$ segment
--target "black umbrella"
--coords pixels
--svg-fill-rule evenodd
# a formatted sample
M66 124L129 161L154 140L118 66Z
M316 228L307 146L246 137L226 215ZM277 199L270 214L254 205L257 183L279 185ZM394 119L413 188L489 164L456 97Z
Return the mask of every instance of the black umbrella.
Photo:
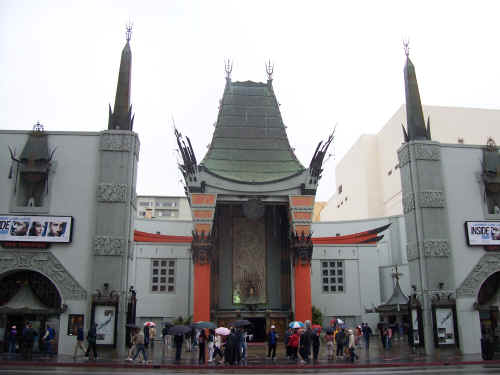
M191 324L192 329L193 328L202 329L215 329L216 327L216 325L214 323L206 321L199 321L201 322L196 322Z
M163 325L166 327L170 327L174 326L174 324L170 322L163 322Z
M174 325L168 329L168 334L172 335L176 335L185 334L191 331L191 327L183 325Z
M237 327L242 327L247 326L253 324L249 321L244 319L242 320L238 320L231 323L230 326Z

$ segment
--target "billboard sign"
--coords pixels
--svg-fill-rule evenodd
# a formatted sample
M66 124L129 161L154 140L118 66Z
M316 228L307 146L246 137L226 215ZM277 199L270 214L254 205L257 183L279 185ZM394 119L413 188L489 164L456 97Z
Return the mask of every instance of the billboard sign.
M70 243L72 239L72 232L73 218L70 216L26 216L0 215L0 242L34 242L57 243Z
M465 223L465 229L467 237L467 241L469 246L483 246L500 245L500 221L487 221L479 222L473 221L469 221Z

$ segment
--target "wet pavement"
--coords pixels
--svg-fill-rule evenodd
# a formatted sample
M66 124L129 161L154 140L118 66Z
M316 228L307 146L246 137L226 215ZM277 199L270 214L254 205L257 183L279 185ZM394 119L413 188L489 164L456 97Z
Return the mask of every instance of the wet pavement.
M374 337L367 351L362 344L356 351L359 358L353 363L343 358L327 359L326 344L321 346L318 360L308 364L292 361L286 358L285 349L282 343L278 344L276 356L274 360L267 358L267 345L263 343L249 343L247 358L245 362L240 363L239 367L259 369L284 369L309 368L325 369L344 368L409 367L480 364L500 364L500 356L491 361L483 361L480 354L474 355L463 355L454 347L438 348L434 356L426 356L421 349L411 350L405 340L394 340L392 348L386 351L381 345L380 340ZM106 358L102 356L95 360L88 360L85 356L80 356L75 359L71 356L65 355L58 355L51 357L35 353L31 361L23 360L20 354L10 355L6 353L0 354L0 366L11 366L28 365L32 366L93 367L127 368L142 367L161 368L198 369L206 368L211 369L233 369L239 366L230 366L223 363L214 362L203 364L198 364L198 350L188 351L184 348L181 361L174 361L175 349L171 348L167 349L164 356L162 352L164 346L158 342L153 349L149 349L147 362L131 362L123 358Z

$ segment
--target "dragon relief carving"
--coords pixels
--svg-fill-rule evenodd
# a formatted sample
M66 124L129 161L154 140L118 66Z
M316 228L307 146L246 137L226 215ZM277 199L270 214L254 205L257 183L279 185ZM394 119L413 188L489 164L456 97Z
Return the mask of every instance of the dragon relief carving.
M38 272L49 278L56 286L65 300L85 300L87 297L87 292L71 275L55 256L51 253L46 251L31 251L24 253L7 251L3 251L0 256L0 274L7 272L14 271L22 269L26 269Z

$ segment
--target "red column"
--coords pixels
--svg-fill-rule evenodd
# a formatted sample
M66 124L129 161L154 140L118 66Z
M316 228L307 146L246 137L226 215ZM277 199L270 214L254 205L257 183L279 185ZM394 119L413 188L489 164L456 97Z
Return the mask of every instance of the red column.
M194 312L193 321L210 321L210 280L211 272L209 263L199 264L201 263L194 263Z
M297 260L295 266L294 284L295 294L295 320L304 322L306 320L312 320L312 311L311 288L311 266L309 262L303 263Z

